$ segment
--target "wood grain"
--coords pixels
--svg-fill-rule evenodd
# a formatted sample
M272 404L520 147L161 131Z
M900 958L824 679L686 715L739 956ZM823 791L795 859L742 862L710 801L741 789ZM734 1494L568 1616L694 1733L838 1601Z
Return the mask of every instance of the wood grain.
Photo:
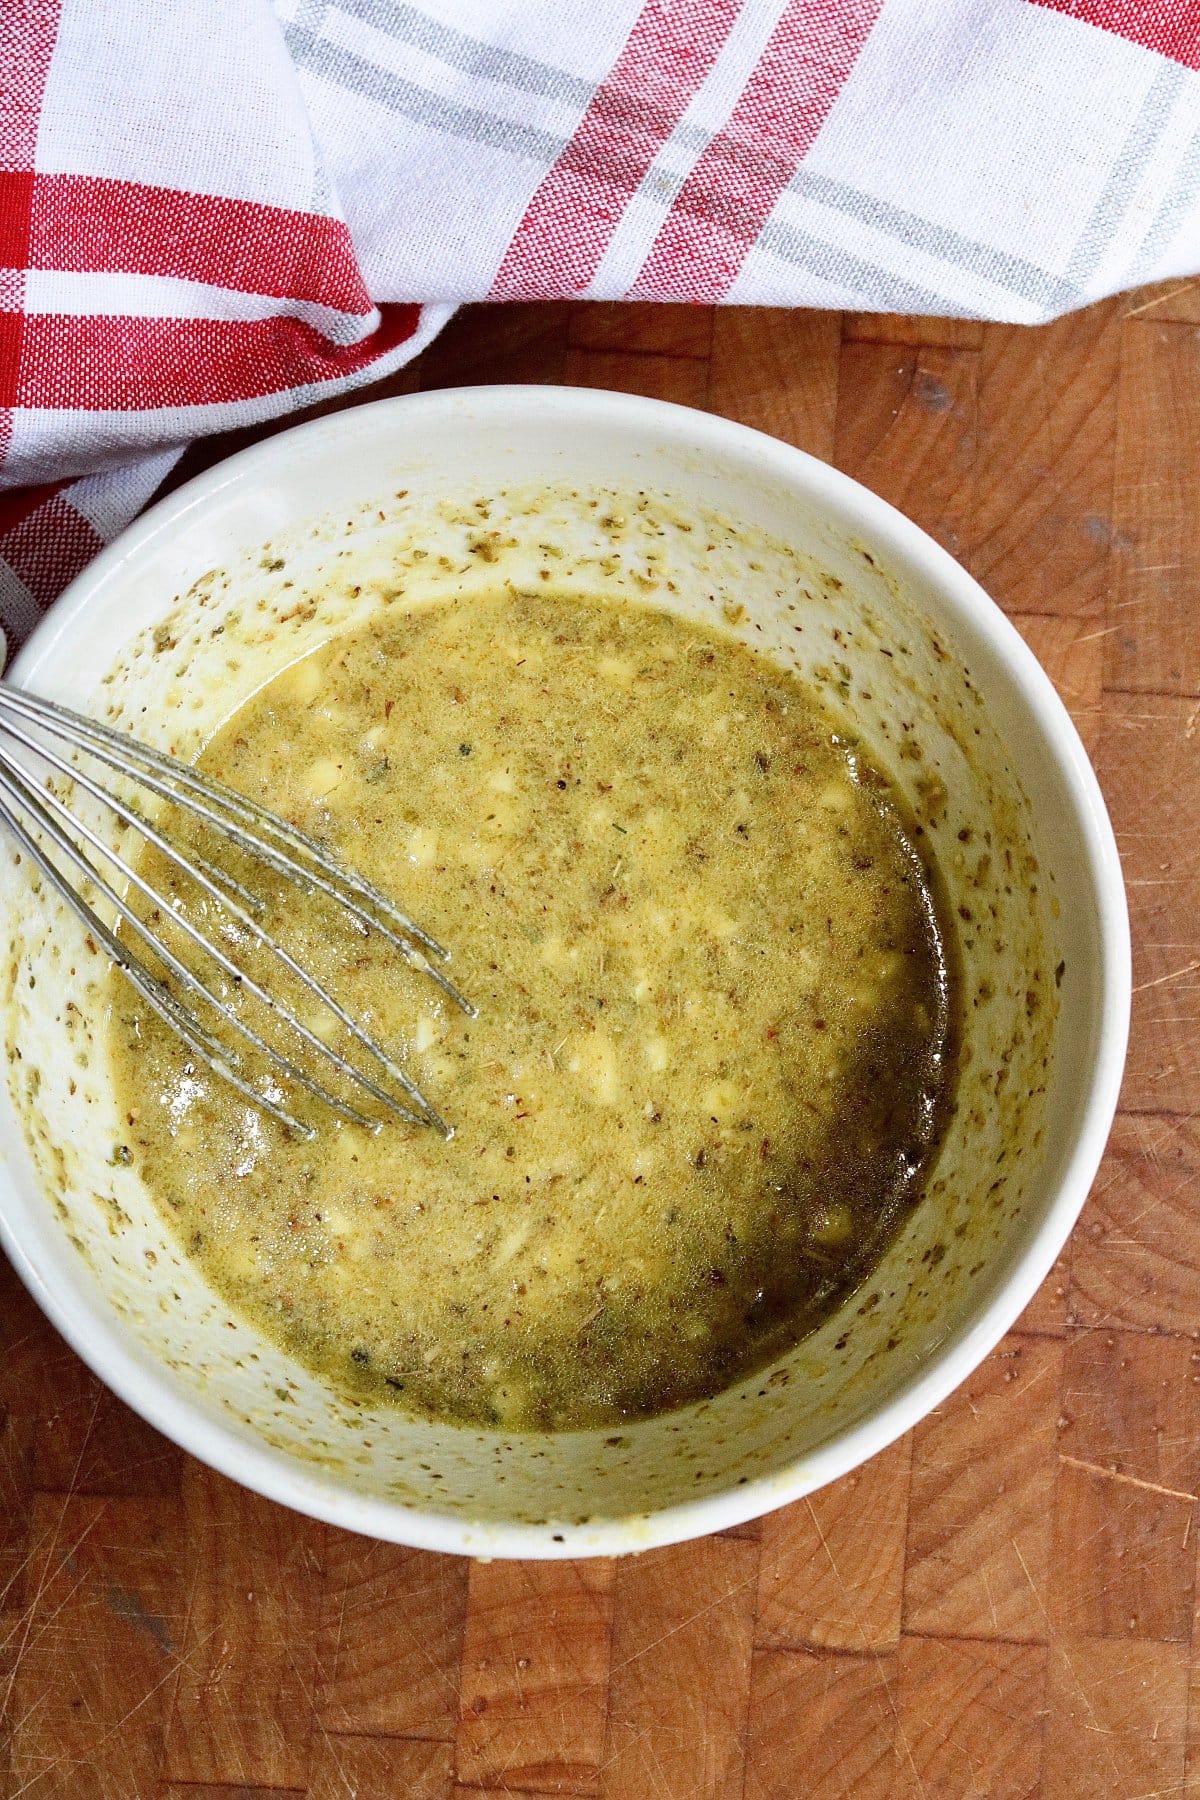
M982 322L968 319L929 317L920 315L852 313L843 315L842 335L846 342L867 342L920 347L934 347L978 350L982 348L985 328Z
M400 1800L448 1800L453 1777L451 1746L442 1742L357 1735L335 1736L323 1732L314 1744L308 1800Z
M907 349L885 344L845 342L840 358L835 453L837 465L901 509L954 554L962 553L973 515L977 446L977 354L949 349Z
M188 1599L180 1672L162 1772L169 1780L198 1782L233 1781L270 1787L301 1787L307 1784L314 1704L317 1606L320 1598L322 1527L294 1517L196 1463L190 1463L184 1480L187 1556L183 1571Z
M631 307L620 303L596 302L579 304L569 310L567 340L570 348L625 352L650 352L695 358L706 363L712 349L715 312L710 308L673 305Z
M534 1796L529 1790L519 1790L506 1786L502 1789L455 1785L451 1791L451 1800L544 1800L541 1795Z
M328 1534L316 1656L320 1669L316 1719L323 1732L388 1735L452 1741L456 1731L463 1630L466 1615L468 1568L464 1561L375 1542L332 1529Z
M1200 279L1190 278L1183 280L1173 280L1151 285L1127 296L1123 317L1129 319L1151 316L1160 322L1174 321L1200 323Z
M905 1532L908 1513L911 1442L906 1438L846 1477L794 1505L769 1515L763 1526L759 1590L757 1642L768 1647L815 1647L862 1652L893 1649L899 1639L905 1559ZM863 1519L871 1519L871 1531L862 1530Z
M1047 1678L1043 1800L1112 1800L1113 1795L1138 1800L1187 1794L1184 1777L1186 1751L1188 1658L1180 1645L1132 1642L1093 1637L1060 1642L1049 1654Z
M459 1780L473 1785L514 1785L538 1792L592 1794L599 1792L607 1710L614 1574L610 1561L475 1564L470 1573L468 1620L462 1660L461 1706L455 1766Z
M1032 1800L1040 1793L1047 1652L1039 1645L913 1637L903 1639L898 1656L897 1705L898 1757L897 1790L944 1800L966 1796L1003 1796L1005 1800Z
M624 391L691 406L703 406L707 384L707 363L699 358L648 351L573 348L568 350L563 375L570 385Z
M14 1599L10 1581L3 1590L5 1598L0 1604L0 1793L10 1794L17 1785L12 1769L12 1729L14 1717L13 1706L18 1657L24 1638L24 1618Z
M1089 753L1094 753L1102 709L1104 647L1108 632L1101 618L1012 613L1012 621L1051 677Z
M713 1537L623 1561L616 1574L607 1740L601 1787L604 1800L642 1800L653 1793L686 1794L700 1800L740 1800L743 1786L743 1727L748 1707L759 1549L753 1542Z
M1076 1234L1071 1283L1071 1318L1081 1326L1127 1327L1152 1332L1165 1330L1187 1335L1195 1330L1197 1296L1200 1292L1200 1134L1194 1120L1152 1115L1118 1118L1084 1221Z
M179 1496L182 1453L114 1397L56 1335L47 1333L40 1313L5 1264L0 1264L0 1589L23 1510L22 1501L34 1492L129 1496Z
M1068 1325L1071 1267L1076 1243L1072 1237L1066 1244L1054 1264L1051 1271L1018 1321L1018 1329L1027 1334L1064 1335Z
M571 308L557 303L553 305L487 309L475 307L463 308L419 360L400 373L401 390L515 382L557 383L564 380ZM390 392L396 377L384 384Z
M894 1657L860 1656L787 1650L762 1650L755 1655L746 1754L745 1800L838 1800L851 1794L860 1800L891 1800L896 1792L895 1765L897 1664Z
M985 328L978 377L978 432L980 447L966 562L997 600L1010 611L1092 617L1105 614L1111 586L1110 561L1117 532L1112 516L1118 413L1118 377L1125 303L1118 299L1027 332L989 323Z
M1200 1800L1200 590L1200 282L1176 280L1037 329L891 316L597 305L464 309L421 360L359 397L476 382L577 380L709 407L838 464L899 505L956 552L998 598L1050 673L1097 762L1129 880L1137 992L1123 1108L1092 1199L1050 1277L1001 1348L914 1433L849 1478L765 1520L710 1539L614 1564L474 1565L371 1542L293 1518L194 1465L99 1388L0 1261L0 1800L536 1800L557 1792L624 1800ZM173 481L181 479L282 423L194 445Z
M179 1496L183 1454L113 1395L69 1352L58 1360L33 1437L33 1480L39 1491L118 1496Z
M1111 687L1138 692L1200 695L1200 509L1195 505L1194 462L1178 453L1177 445L1200 446L1200 325L1164 322L1157 312L1131 321L1122 334L1117 476L1114 500L1114 629L1107 642L1106 680Z
M32 1471L33 1423L27 1416L0 1406L0 1607L15 1604L22 1588L29 1515L33 1491Z
M1055 1627L1069 1635L1144 1638L1184 1643L1191 1642L1194 1547L1190 1540L1196 1501L1197 1446L1200 1442L1200 1360L1189 1339L1102 1331L1077 1334L1065 1348L1058 1448L1057 1537L1050 1613Z
M1044 1641L1056 1471L1053 1454L1064 1348L1053 1340L1012 1334L954 1395L915 1429L904 1577L904 1629L923 1634ZM1019 1433L1006 1428L1015 1412L1022 1418Z
M714 324L707 399L708 409L773 435L827 461L833 461L839 384L840 338L836 315L729 307L717 311Z
M296 1796L306 1794L308 1790L250 1787L243 1784L231 1785L206 1783L200 1784L167 1782L160 1784L156 1792L156 1800L296 1800Z
M1142 1112L1171 1112L1193 1118L1200 1109L1200 828L1200 702L1183 697L1106 692L1096 744L1096 767L1112 814L1126 881L1134 949L1134 985L1131 1036L1123 1099L1125 1107Z
M181 1616L173 1546L179 1531L178 1504L162 1500L66 1498L46 1495L35 1500L31 1515L26 1609L15 1630L9 1753L14 1794L28 1790L52 1800L109 1800L110 1795L152 1792L162 1763L164 1727L180 1665Z

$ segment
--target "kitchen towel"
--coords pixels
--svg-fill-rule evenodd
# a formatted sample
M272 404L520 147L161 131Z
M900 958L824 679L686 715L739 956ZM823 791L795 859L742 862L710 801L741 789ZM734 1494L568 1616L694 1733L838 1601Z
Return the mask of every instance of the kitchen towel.
M57 593L153 494L190 438L272 418L378 378L412 359L461 301L623 297L936 313L1035 322L1127 287L1200 270L1200 4L1178 0L324 0L0 0L0 489L0 623L18 640Z

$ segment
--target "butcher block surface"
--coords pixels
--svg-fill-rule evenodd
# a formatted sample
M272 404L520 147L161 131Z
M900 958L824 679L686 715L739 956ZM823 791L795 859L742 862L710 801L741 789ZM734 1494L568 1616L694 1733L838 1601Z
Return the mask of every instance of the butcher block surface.
M1096 762L1124 859L1135 939L1133 1033L1120 1113L1094 1192L1058 1265L1013 1332L956 1394L901 1442L843 1481L754 1525L621 1562L481 1564L374 1543L294 1516L207 1471L115 1401L55 1335L0 1257L0 1797L11 1800L520 1800L559 1793L611 1800L1025 1800L1144 1800L1200 1794L1200 331L1200 283L1142 291L1039 329L900 317L589 305L466 309L416 365L363 396L477 382L561 382L624 389L710 409L769 431L839 466L896 504L960 558L1002 605L1049 670ZM179 480L248 440L241 436L189 452Z

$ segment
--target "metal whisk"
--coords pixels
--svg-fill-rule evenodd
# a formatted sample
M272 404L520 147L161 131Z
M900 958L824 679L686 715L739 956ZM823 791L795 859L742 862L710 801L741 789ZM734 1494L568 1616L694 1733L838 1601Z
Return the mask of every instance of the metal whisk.
M303 890L325 894L360 935L379 934L469 1017L476 1011L439 966L450 954L367 880L344 866L321 843L262 806L123 732L0 681L0 818L18 844L161 1020L179 1034L194 1055L253 1104L302 1137L317 1135L284 1104L284 1092L274 1080L270 1092L252 1084L234 1046L223 1040L155 974L127 939L135 936L203 1010L248 1042L283 1077L343 1118L375 1131L383 1121L341 1097L252 1027L191 968L130 907L128 897L134 891L188 937L201 959L255 999L353 1089L405 1122L431 1125L449 1138L452 1130L410 1077L323 985L259 922L264 905L251 889L192 848L184 849L105 779L81 764L80 757L202 821L240 852ZM328 1044L162 894L57 792L54 775L64 777L151 844L272 956L330 1014L378 1072L378 1079ZM128 936L107 925L80 889L86 884L109 904Z

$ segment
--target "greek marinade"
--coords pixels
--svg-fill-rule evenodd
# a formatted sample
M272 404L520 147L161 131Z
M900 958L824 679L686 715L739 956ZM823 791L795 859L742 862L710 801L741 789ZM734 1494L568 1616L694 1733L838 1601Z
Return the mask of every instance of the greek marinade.
M390 1124L375 1135L325 1118L314 1143L296 1141L198 1065L117 977L112 988L112 1049L131 1155L186 1249L228 1303L345 1392L453 1420L531 1430L606 1425L712 1394L771 1359L815 1326L864 1277L921 1191L954 1095L957 994L938 881L892 788L810 688L726 634L655 609L510 589L482 599L387 609L274 678L209 743L200 766L320 835L454 949L453 973L481 1010L473 1022L454 1011L382 941L333 929L326 902L254 874L272 927L400 1057L456 1128L449 1144L430 1130ZM141 863L178 907L235 939L244 935L150 850ZM262 974L260 952L240 942L243 965Z

